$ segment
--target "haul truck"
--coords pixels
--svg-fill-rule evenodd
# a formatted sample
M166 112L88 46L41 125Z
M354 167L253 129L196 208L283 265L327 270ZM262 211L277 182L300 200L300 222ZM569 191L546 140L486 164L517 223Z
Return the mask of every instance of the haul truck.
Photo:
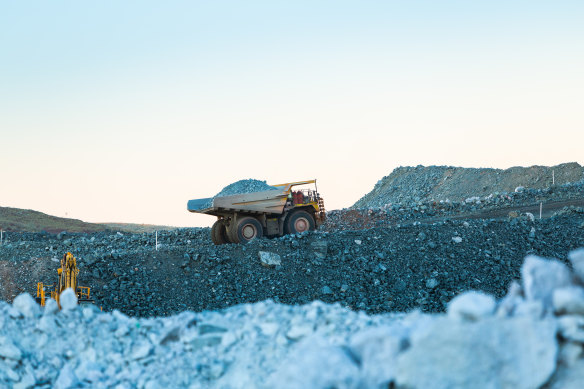
M217 220L213 225L211 231L212 241L217 245L228 243L245 243L257 237L264 236L272 237L287 234L301 233L315 229L324 222L325 216L324 202L317 191L316 180L309 180L276 185L272 185L274 189L259 192L190 200L187 205L187 211L216 216ZM296 189L301 185L308 185L310 189Z

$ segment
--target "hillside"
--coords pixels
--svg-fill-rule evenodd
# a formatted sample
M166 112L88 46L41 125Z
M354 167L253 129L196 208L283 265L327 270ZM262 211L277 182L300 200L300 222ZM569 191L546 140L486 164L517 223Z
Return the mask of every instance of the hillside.
M0 207L0 228L5 231L24 232L42 232L57 233L62 231L91 233L95 232L104 231L106 227L100 224L88 223L75 219L64 218L48 215L44 213L32 210L7 207Z
M354 204L351 208L377 208L392 204L398 204L446 200L459 201L475 196L484 197L499 192L514 192L516 188L521 187L528 189L541 189L584 181L584 168L577 163L573 162L549 167L544 166L514 167L505 170L489 168L469 168L446 166L432 166L398 167L389 175L378 181L373 190L364 196Z
M64 231L75 233L92 233L110 230L111 231L119 231L133 233L139 233L173 229L176 227L142 224L120 223L88 223L77 219L63 218L50 215L40 212L31 210L7 207L0 207L0 229L4 231L15 232L39 232L58 233Z

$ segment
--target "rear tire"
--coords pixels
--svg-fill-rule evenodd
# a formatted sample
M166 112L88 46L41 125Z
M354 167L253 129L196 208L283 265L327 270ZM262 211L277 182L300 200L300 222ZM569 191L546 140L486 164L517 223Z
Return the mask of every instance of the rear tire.
M228 243L228 242L224 220L220 219L213 224L213 225L211 229L211 238L214 244L217 245Z
M247 243L252 240L259 237L263 236L263 228L260 222L256 219L252 217L245 217L237 222L236 228L232 230L232 237L236 238L238 243Z
M287 218L285 224L285 232L288 234L293 234L302 233L310 231L315 230L316 226L314 218L309 212L302 210L296 210L291 213Z

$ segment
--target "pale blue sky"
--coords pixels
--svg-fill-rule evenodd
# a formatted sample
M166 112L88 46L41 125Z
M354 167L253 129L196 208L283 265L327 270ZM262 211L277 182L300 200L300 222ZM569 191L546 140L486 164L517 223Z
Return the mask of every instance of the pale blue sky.
M209 225L214 219L187 213L186 200L213 195L226 185L240 178L258 178L273 183L316 178L329 209L347 207L372 188L376 181L400 165L433 164L501 168L576 161L584 165L584 73L584 1L397 1L271 1L98 1L0 1L0 163L2 167L0 205L28 208L89 221L113 221L180 225Z

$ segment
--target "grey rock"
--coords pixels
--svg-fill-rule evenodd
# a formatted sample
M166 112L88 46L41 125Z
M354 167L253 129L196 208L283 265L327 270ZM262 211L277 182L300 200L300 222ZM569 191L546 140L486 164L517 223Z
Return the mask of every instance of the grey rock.
M524 301L521 287L517 281L513 281L510 285L507 294L500 301L497 307L497 311L496 312L497 316L504 317L511 316L515 311L520 304Z
M436 279L432 278L426 280L426 287L430 289L432 289L436 288L439 284L439 283Z
M55 389L68 389L76 387L78 382L78 379L75 374L74 370L68 362L60 371L57 379L55 383Z
M371 388L376 388L389 387L396 377L396 368L398 355L409 347L409 336L408 331L396 326L365 330L355 335L351 340L350 349L360 362L361 371L364 378L364 387Z
M496 303L494 298L481 292L474 291L470 291L457 296L448 303L448 316L457 319L475 321L492 315L496 307Z
M281 264L281 256L275 253L263 251L259 251L258 255L260 260L263 266L270 267L280 266Z
M321 259L325 259L327 255L328 245L329 244L325 241L316 241L310 244L314 253L317 258Z
M40 313L40 306L36 302L32 296L27 293L23 293L16 297L13 303L14 308L16 308L24 317L28 318L32 318L36 316Z
M559 365L557 370L548 385L546 385L546 388L553 389L581 389L583 385L584 381L584 359L580 359L578 362L571 366L567 366Z
M326 295L332 295L333 293L333 291L326 285L321 288L321 294Z
M219 326L211 324L206 324L204 323L197 326L199 335L202 335L216 333L223 333L228 331L226 328Z
M566 340L576 342L584 343L584 317L577 315L566 315L558 318L558 331L561 337Z
M558 363L569 367L574 365L578 363L581 358L584 357L584 345L577 342L565 341L560 343L560 349L558 359Z
M532 255L526 257L521 269L522 282L524 295L529 300L541 300L546 311L552 310L552 297L555 289L571 285L571 276L567 266L556 260L549 260Z
M458 321L445 318L437 318L427 327L419 330L410 337L411 346L398 357L396 380L398 387L427 388L539 388L554 374L557 352L555 321L550 319L535 321L528 317L518 317L502 320L491 317L475 322Z
M572 265L574 271L574 275L576 276L580 283L584 285L584 248L579 248L579 249L572 251L567 255Z
M269 185L264 181L253 179L244 179L230 184L225 187L205 204L202 208L208 208L212 206L214 198L219 197L235 195L240 194L251 193L269 190L278 189Z
M359 388L360 379L359 374L359 369L352 358L343 348L329 345L319 338L308 338L302 342L280 366L268 381L268 387L277 387L283 389L303 389L307 388L322 389L330 388L345 389Z
M0 339L0 357L9 359L17 361L21 360L22 354L19 348L15 346L13 342L9 339L3 336Z
M554 310L557 314L575 314L584 315L584 290L582 287L572 286L560 288L554 290L552 298Z
M76 293L70 288L68 288L62 292L59 296L59 302L63 310L71 310L76 308L77 306L78 301Z

